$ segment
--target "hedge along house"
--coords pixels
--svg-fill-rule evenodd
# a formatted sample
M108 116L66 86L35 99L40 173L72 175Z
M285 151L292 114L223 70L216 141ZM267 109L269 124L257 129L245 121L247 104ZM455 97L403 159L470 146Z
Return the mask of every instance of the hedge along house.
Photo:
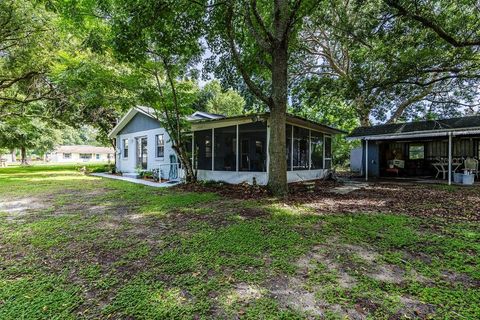
M190 140L188 142L193 164L199 180L224 181L228 183L256 182L264 186L268 181L268 157L269 113L228 117L201 112L197 112L188 118L191 124ZM149 108L133 108L126 115L112 131L108 137L117 139L117 170L133 175L139 167L146 170L151 170L163 165L170 165L171 154L176 156L171 146L168 135ZM289 182L318 179L324 177L332 163L332 135L344 132L333 128L295 116L287 115L287 137L285 142L287 150L287 176Z
M346 138L350 140L357 139L362 141L361 152L357 153L361 156L362 172L367 181L370 177L400 176L422 178L441 178L446 179L448 183L452 183L452 174L465 168L466 161L477 163L480 157L480 116L471 116L456 118L406 123L389 124L357 128Z

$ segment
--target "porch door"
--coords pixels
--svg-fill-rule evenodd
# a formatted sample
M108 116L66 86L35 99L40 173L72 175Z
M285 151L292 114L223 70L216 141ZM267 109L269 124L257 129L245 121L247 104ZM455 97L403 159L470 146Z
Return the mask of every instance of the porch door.
M240 161L240 171L250 171L250 150L249 146L250 140L248 139L243 139L241 140L240 149L240 156L241 154Z
M137 167L141 168L142 170L146 170L147 168L147 161L148 157L147 150L147 137L140 137L136 139L137 149Z

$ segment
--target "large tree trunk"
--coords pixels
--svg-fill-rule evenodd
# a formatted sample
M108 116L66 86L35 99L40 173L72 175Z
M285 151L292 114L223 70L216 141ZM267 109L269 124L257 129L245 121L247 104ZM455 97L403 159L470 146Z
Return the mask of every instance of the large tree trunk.
M27 162L26 152L26 148L22 146L21 149L21 165L25 165L29 164Z
M192 183L196 182L196 177L190 157L188 157L188 154L184 147L179 147L175 146L174 148L178 156L180 162L185 172L185 179L187 183ZM194 146L191 147L194 148Z
M268 186L273 193L278 196L286 196L288 191L287 177L286 150L286 119L287 97L288 80L287 79L287 67L288 51L286 42L282 41L279 45L275 47L272 53L272 103L270 106L270 124L269 147L269 177Z
M16 151L17 150L13 149L11 151L11 157L12 163L15 163L16 161Z

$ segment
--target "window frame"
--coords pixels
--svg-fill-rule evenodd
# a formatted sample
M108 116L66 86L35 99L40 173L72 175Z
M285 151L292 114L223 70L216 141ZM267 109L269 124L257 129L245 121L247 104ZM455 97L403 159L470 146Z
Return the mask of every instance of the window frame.
M124 159L128 159L129 153L129 139L122 139L122 158Z
M165 155L165 145L164 134L163 133L155 135L155 157L158 159L164 159ZM159 147L162 151L160 156ZM160 142L161 140L162 144L160 145L159 141ZM161 138L161 139L158 138L162 137Z
M62 153L63 160L64 159L71 159L72 157L72 153ZM67 154L68 156L69 157L66 156Z
M93 158L92 153L79 153L79 159L84 160L92 160Z
M423 143L409 143L408 146L408 159L411 160L425 160L426 152L425 144ZM412 152L411 148L414 147L421 147L422 149L422 156L419 158L412 158L411 156ZM415 151L414 154L418 152L419 151Z

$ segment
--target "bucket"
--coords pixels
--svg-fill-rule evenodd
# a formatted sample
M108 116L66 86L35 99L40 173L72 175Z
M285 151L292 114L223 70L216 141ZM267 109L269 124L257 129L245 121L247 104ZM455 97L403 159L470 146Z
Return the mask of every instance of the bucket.
M463 174L461 173L454 173L454 182L457 183L463 183L463 177L462 179Z
M473 185L474 181L474 179L475 175L473 174L462 174L462 183L466 185Z

